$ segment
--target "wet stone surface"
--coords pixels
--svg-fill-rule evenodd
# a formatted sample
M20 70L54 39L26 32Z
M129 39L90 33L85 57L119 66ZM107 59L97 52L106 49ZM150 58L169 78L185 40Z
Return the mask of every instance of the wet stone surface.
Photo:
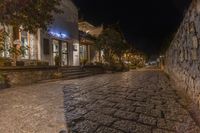
M162 72L154 70L145 70L143 71L131 71L126 73L122 73L103 75L69 81L65 86L63 90L64 94L64 102L66 122L72 133L200 133L200 130L186 109L180 104L181 98L177 95L175 90L170 86L168 78Z

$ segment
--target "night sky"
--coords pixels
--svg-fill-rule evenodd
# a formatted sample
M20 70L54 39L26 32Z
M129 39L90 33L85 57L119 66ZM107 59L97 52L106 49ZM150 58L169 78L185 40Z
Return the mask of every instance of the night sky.
M137 49L141 50L149 55L158 55L164 39L168 37L171 34L175 32L181 21L184 13L190 2L190 0L73 0L79 9L79 17L84 19L92 24L97 26L102 24L106 25L113 24L118 22L121 28L124 33L127 40L133 44Z

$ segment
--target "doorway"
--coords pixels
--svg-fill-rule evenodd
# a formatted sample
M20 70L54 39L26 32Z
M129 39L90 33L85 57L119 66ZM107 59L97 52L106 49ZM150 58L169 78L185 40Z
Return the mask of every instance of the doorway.
M66 42L62 42L62 48L61 52L62 50L61 64L63 66L68 66L69 65L68 62L69 62L68 55L68 43Z
M53 62L54 62L53 64L55 65L55 58L58 57L59 57L60 60L59 61L60 66L68 66L69 64L68 47L68 43L66 41L56 40L54 38L53 43Z

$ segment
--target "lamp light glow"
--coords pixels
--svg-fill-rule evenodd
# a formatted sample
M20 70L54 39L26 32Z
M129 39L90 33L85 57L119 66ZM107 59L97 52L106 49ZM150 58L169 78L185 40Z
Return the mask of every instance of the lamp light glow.
M63 39L69 38L69 36L67 34L61 33L50 31L49 34L55 37Z

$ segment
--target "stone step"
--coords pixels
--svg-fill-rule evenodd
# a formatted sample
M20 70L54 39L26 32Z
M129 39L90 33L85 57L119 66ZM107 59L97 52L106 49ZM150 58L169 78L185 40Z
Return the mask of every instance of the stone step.
M89 72L84 72L80 74L66 75L65 74L62 78L56 79L52 79L46 80L38 81L38 83L54 82L62 80L66 80L75 79L86 77L94 75L93 74Z
M80 72L84 71L80 69L73 69L71 70L60 70L60 72L65 73Z
M94 74L91 72L85 71L80 68L82 67L78 67L78 66L76 67L63 67L59 69L59 73L60 72L62 73L62 77L59 79L46 80L46 82L54 81L63 80L67 80L72 79L81 78L89 76L91 76Z
M82 68L78 66L76 67L66 67L60 68L60 72L63 74L63 78L61 79L73 79L78 78L85 77L93 75L91 72L88 72L81 69Z
M79 72L68 72L62 73L63 75L63 77L73 76L74 75L78 75L91 74L91 72L81 71L77 71Z
M76 67L64 67L60 68L61 71L70 70L80 70L82 68L78 66Z
M61 78L65 80L76 79L86 77L94 75L91 73L84 73L86 74L74 75L68 76Z
M63 73L70 72L78 72L83 71L80 67L78 68L63 68L59 70L59 71Z

